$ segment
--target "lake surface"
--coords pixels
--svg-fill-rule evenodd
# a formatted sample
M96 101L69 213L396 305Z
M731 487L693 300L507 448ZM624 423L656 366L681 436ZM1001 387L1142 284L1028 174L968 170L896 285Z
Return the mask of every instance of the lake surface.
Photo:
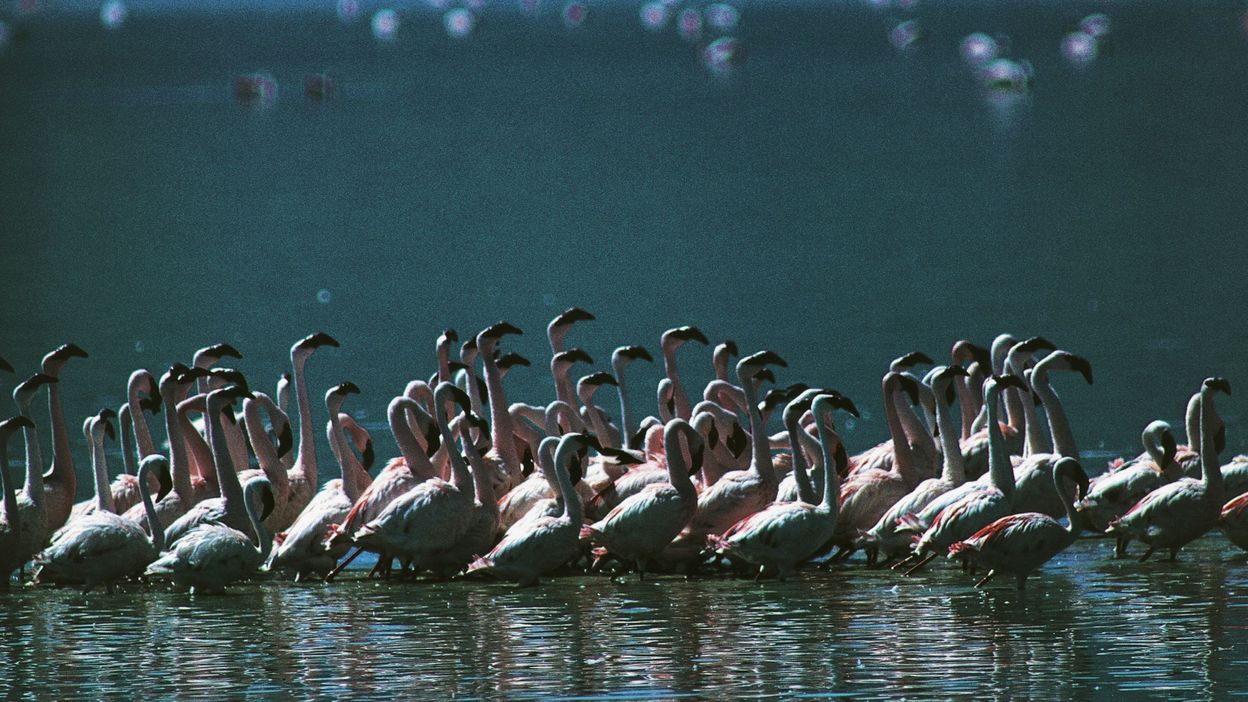
M527 590L490 582L367 582L357 569L332 585L267 582L238 586L222 596L197 596L133 584L112 594L28 588L1 594L0 695L9 698L107 698L184 699L192 695L257 699L334 699L394 696L428 699L690 699L845 697L1024 699L1218 699L1248 694L1248 569L1242 552L1212 534L1181 554L1179 563L1111 561L1112 542L1085 539L1050 563L1022 594L1003 581L976 592L972 579L947 562L913 580L853 563L783 583L665 577L616 583L605 577L561 577Z

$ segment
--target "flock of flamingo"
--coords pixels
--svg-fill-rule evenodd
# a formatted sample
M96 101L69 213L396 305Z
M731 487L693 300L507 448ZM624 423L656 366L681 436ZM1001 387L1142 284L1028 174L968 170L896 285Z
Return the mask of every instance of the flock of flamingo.
M437 372L428 380L413 380L388 405L388 422L401 453L371 477L371 436L343 407L358 388L348 381L326 391L327 435L340 475L322 484L305 365L318 349L339 344L324 332L303 338L291 347L291 373L281 375L273 396L252 388L242 373L219 364L242 355L228 344L210 345L157 377L143 369L129 376L126 404L85 418L82 434L90 448L96 496L75 505L76 477L60 395L62 368L87 352L69 343L43 357L41 370L13 388L18 414L0 423L0 588L29 574L33 583L107 588L124 578L168 579L195 592L217 592L240 580L275 572L330 581L362 551L378 554L370 577L492 577L534 586L542 576L590 570L695 573L729 570L744 576L789 578L800 568L839 563L862 551L868 567L891 566L908 577L941 555L960 561L964 572L987 568L977 587L997 576L1013 576L1020 590L1031 574L1087 531L1115 536L1119 558L1133 539L1175 558L1181 547L1219 526L1238 547L1248 549L1248 456L1219 465L1226 434L1214 404L1217 393L1231 393L1226 379L1207 378L1186 406L1187 445L1178 445L1169 424L1156 420L1143 429L1143 452L1091 480L1080 465L1072 430L1049 376L1072 371L1092 383L1090 363L1038 337L1021 340L1004 333L987 349L959 340L945 366L916 351L894 360L881 380L889 440L851 456L836 429L837 413L858 414L854 402L835 390L797 384L774 388L783 359L771 350L740 357L732 341L718 344L711 353L715 376L695 403L680 380L676 351L689 342L710 346L696 326L671 329L659 341L666 374L657 387L657 412L638 421L624 379L629 364L654 359L641 345L614 349L610 373L598 370L573 381L573 367L593 362L585 350L565 348L565 335L594 315L573 307L548 324L555 400L545 405L508 403L503 381L510 369L530 362L499 347L520 329L502 321L462 343L451 329L437 339ZM52 465L46 472L32 402L41 389L49 393ZM25 482L12 476L7 448L19 428L25 443ZM126 470L110 482L104 442L119 435ZM619 414L613 418L595 397L608 384L619 394ZM168 450L159 450L146 414L162 413ZM785 430L768 435L769 418L779 410Z

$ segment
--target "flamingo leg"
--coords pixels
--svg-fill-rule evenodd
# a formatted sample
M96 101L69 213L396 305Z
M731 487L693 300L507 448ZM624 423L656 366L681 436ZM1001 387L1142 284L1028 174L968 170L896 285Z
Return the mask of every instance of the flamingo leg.
M358 546L355 551L347 556L342 562L335 566L325 577L325 582L331 582L335 576L339 573L364 550Z
M1127 554L1127 546L1129 542L1129 539L1123 536L1119 536L1116 541L1115 552L1115 558L1118 559L1125 558Z
M1155 547L1150 545L1146 552L1140 557L1139 562L1144 562L1151 556L1153 552Z
M909 576L920 569L932 560L939 554L933 553L928 555L904 572L904 576Z
M981 579L976 582L975 587L980 588L987 584L991 580L996 576L996 570L989 570L989 572Z
M1177 562L1177 556L1179 549L1177 548L1170 548L1170 556L1167 560L1170 562Z
M918 558L918 554L913 553L903 558L892 565L891 568L896 571L904 570L909 565L913 563Z

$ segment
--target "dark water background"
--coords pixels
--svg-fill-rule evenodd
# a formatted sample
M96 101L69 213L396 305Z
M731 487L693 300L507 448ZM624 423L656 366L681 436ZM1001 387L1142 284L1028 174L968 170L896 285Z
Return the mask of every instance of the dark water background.
M1187 396L1214 373L1244 387L1248 288L1248 48L1240 3L1086 2L967 4L929 2L907 11L841 5L744 4L740 29L749 60L727 80L708 74L694 45L640 28L634 6L591 6L590 22L569 33L550 4L535 17L491 6L469 40L448 39L436 12L406 9L396 42L375 42L365 18L344 26L330 12L210 13L134 11L122 30L105 32L93 14L6 15L13 36L0 55L0 352L26 376L54 345L73 340L92 354L61 374L70 423L122 399L126 375L137 366L157 371L214 341L235 343L255 386L271 387L295 339L323 329L343 342L308 363L313 396L348 378L364 390L346 408L372 426L384 457L395 449L381 426L387 401L410 379L433 372L433 339L447 325L469 334L502 317L528 331L506 344L535 361L507 377L510 400L550 400L545 322L571 304L599 315L568 338L605 364L613 346L643 342L655 353L662 329L685 323L789 359L780 381L835 386L868 411L845 435L854 449L884 438L877 380L891 358L916 348L942 359L955 339L1041 333L1093 362L1097 384L1057 378L1082 449L1100 454L1138 451L1138 431L1154 417L1179 422ZM52 695L43 678L87 695L141 684L156 697L199 685L213 694L222 675L254 696L339 695L365 678L375 691L427 690L467 696L601 690L641 695L908 691L1005 699L1166 689L1176 700L1229 692L1244 678L1244 570L1217 536L1177 567L1104 565L1101 544L1080 544L1035 592L975 594L949 573L929 588L857 570L761 588L731 581L629 585L573 580L530 593L466 584L390 589L357 582L332 588L244 587L237 596L203 601L163 592L107 596L21 592L5 597L4 694ZM956 49L968 32L1005 33L1036 70L1029 96L1008 106L987 101ZM1074 69L1060 55L1061 37L1091 10L1109 13L1115 29L1094 65ZM270 109L241 107L227 92L234 75L268 70L282 87ZM324 105L305 100L299 84L315 71L335 76L343 94ZM888 28L914 17L929 37L906 55L888 45ZM1247 447L1236 395L1220 402L1232 451ZM709 353L685 349L680 358L692 389L710 376ZM659 367L629 370L647 414ZM85 496L86 448L72 430ZM224 674L226 657L246 666Z

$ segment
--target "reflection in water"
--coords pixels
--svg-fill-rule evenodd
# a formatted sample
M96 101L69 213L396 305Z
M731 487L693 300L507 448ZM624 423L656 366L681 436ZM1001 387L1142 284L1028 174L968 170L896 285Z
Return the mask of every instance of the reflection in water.
M1098 697L1147 691L1185 699L1243 693L1248 668L1244 563L1220 537L1208 537L1175 564L1108 560L1104 541L1083 541L1049 565L1024 593L1007 585L974 591L971 578L946 565L913 580L857 564L829 572L810 572L788 583L668 578L618 584L604 578L563 578L531 590L484 582L386 584L350 578L330 586L261 582L218 598L135 586L113 594L25 588L1 594L4 641L0 696L97 696L107 693L169 698L192 695L338 698L408 691L430 698L469 697L536 699L553 695L647 697L803 696L829 694L917 694L995 699Z

